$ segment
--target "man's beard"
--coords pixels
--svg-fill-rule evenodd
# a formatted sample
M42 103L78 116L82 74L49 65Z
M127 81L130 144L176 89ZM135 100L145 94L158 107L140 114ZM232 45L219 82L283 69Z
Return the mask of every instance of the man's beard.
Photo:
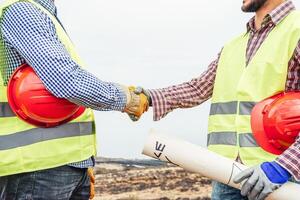
M250 4L246 6L242 6L242 11L247 12L255 12L261 8L265 3L268 0L251 0Z

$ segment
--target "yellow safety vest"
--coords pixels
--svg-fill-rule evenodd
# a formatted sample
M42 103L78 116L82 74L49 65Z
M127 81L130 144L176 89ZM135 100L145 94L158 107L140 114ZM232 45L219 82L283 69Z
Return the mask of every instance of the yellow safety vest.
M231 159L236 159L239 154L243 163L250 166L258 164L262 162L274 160L277 157L265 151L257 145L251 130L250 119L251 110L256 103L275 94L285 90L287 75L288 64L300 39L300 13L297 11L293 11L274 28L270 33L248 65L246 67L246 50L249 37L249 33L242 34L224 46L220 58L217 70L209 118L208 137L208 148L217 153Z
M5 53L6 49L4 47L2 39L0 38L0 122L0 176L8 175L39 170L56 167L75 162L84 160L96 154L95 124L92 110L88 109L79 117L69 123L53 128L38 128L22 121L13 113L8 104L7 99L7 88L4 84L3 75L7 70ZM55 26L57 34L60 40L73 59L82 67L82 63L71 41L55 17L39 4L31 0L25 0L31 3L50 17ZM21 0L7 0L0 5L0 15L1 19L6 8Z

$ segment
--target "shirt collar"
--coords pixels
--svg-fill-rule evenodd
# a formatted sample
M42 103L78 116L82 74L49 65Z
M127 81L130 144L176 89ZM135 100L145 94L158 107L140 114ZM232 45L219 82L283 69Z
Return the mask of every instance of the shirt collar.
M57 11L56 7L54 3L54 0L33 0L38 3L44 7L46 9L52 14L55 16L57 15Z
M284 2L278 6L268 14L266 15L264 19L263 24L272 23L276 26L277 25L291 12L296 9L292 1L289 0ZM249 32L251 30L255 31L255 16L254 18L253 16L247 24L247 31Z

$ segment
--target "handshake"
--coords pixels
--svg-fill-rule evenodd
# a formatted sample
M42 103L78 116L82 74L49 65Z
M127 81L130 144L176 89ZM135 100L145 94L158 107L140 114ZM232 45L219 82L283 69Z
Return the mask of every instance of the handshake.
M151 99L150 95L147 91L140 87L137 87L132 86L128 87L123 87L124 92L125 91L127 98L127 102L125 107L123 111L127 113L132 121L138 121L142 114L148 110L149 106L151 106Z

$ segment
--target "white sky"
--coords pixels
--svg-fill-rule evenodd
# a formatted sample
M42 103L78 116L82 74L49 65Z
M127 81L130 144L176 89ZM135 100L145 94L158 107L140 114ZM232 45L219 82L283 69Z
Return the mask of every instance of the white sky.
M207 1L197 0L88 0L84 1L64 0L56 0L59 15L73 41L86 64L85 68L103 80L116 82L127 85L138 85L148 88L156 88L163 87L184 82L200 75L217 55L224 43L236 35L245 30L245 24L252 15L243 13L240 9L243 0L211 0ZM98 148L99 155L110 157L141 158L142 147L150 128L161 130L200 145L206 145L207 120L209 109L209 102L195 108L174 111L165 118L158 122L152 122L152 109L142 117L139 122L133 123L125 114L117 112L96 112L96 117ZM296 6L300 6L299 0L293 0Z

